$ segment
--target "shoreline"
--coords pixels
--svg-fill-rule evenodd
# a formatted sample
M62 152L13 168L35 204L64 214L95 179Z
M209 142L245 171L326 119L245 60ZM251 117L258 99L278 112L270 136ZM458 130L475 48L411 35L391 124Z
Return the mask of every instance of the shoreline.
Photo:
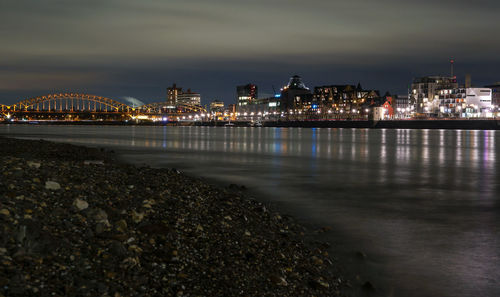
M0 219L4 236L0 248L0 258L7 264L0 272L0 292L7 296L63 294L125 296L139 294L146 296L161 294L182 296L199 294L207 296L233 295L242 294L252 296L351 296L351 285L340 274L338 264L327 254L326 247L306 241L305 229L290 217L270 211L261 203L246 197L238 186L221 188L171 169L156 169L125 164L117 159L112 153L97 149L45 141L27 140L0 137L4 192L0 204Z
M301 128L351 128L374 129L432 129L483 130L500 130L500 119L450 119L446 120L442 119L434 120L385 120L381 121L365 120L354 120L345 119L341 120L315 120L293 121L262 121L262 127ZM92 125L147 126L195 126L218 127L248 127L259 128L251 125L252 121L241 121L231 122L227 121L207 122L170 122L134 121L125 122L121 121L20 121L12 122L0 121L0 125ZM229 122L233 126L226 126Z

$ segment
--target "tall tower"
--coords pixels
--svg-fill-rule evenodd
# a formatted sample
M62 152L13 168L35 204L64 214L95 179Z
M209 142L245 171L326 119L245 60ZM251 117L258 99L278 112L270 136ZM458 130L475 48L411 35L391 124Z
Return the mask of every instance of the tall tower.
M175 106L177 103L177 99L180 94L182 94L182 88L178 88L175 83L174 83L172 87L167 88L167 104L170 106Z
M248 105L254 103L254 102L258 97L258 87L254 84L250 84L239 86L237 86L237 102L238 106Z

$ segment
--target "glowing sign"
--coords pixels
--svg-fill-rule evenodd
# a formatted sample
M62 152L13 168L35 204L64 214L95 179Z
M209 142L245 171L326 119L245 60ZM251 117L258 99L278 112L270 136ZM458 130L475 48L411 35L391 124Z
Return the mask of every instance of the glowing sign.
M270 102L269 105L269 107L276 107L277 105L277 103L275 102Z

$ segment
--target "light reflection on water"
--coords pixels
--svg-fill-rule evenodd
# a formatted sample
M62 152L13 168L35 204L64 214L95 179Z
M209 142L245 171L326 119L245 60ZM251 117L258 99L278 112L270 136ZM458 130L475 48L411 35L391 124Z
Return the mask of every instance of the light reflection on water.
M500 151L497 141L500 131L325 129L170 127L56 126L0 126L0 133L92 145L111 147L136 163L146 163L160 167L175 167L193 174L228 183L243 184L301 219L320 225L332 225L337 232L324 238L343 243L338 248L364 251L368 254L367 269L368 276L394 296L500 296L500 184L500 164L496 156Z

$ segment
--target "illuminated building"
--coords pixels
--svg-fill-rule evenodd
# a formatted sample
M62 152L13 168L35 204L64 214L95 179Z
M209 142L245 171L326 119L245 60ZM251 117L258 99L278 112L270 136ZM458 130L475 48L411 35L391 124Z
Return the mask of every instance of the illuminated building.
M450 117L491 117L493 112L492 99L492 89L488 88L454 88L452 89L444 89L439 91L439 110L441 116Z
M410 114L412 110L410 105L409 96L408 94L404 95L396 95L394 98L394 109L396 113L396 114L399 118L403 118L410 115Z
M314 95L315 101L322 107L330 109L334 114L338 114L342 112L342 114L347 114L352 111L358 111L369 102L380 97L378 90L364 90L358 82L358 85L331 85L314 87Z
M237 86L237 100L238 106L242 106L252 104L254 103L258 96L258 88L256 85L252 84L246 84L248 85Z
M167 88L167 104L169 108L175 108L178 104L201 105L201 94L193 92L189 89L185 92L179 87L174 83L172 87Z
M193 92L189 89L185 92L181 92L183 93L178 94L177 99L177 104L182 104L197 105L201 105L201 95L198 93Z
M296 75L291 77L287 85L281 89L281 93L280 98L281 105L280 107L281 111L302 110L306 106L310 106L312 102L313 97L311 92L309 88L305 86L300 76Z
M172 108L174 108L177 103L177 99L179 94L182 93L182 88L178 88L175 83L174 83L172 87L167 88L167 105Z
M210 103L210 111L223 111L224 109L224 102L216 100L215 100Z
M428 113L426 114L434 113L434 114L438 112L439 104L439 90L458 88L458 84L455 77L435 76L427 76L423 77L415 78L412 83L411 86L410 102L415 105L416 112L419 113Z
M492 104L495 108L499 109L500 107L500 82L494 83L496 84L486 86L484 87L492 89Z

